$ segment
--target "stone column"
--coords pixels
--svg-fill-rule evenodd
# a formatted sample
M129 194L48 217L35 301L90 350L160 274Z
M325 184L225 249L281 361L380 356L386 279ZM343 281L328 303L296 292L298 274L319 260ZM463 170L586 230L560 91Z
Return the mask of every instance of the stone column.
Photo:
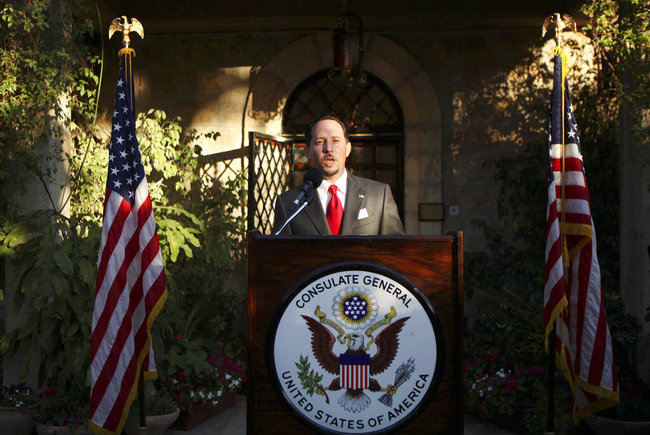
M627 310L643 327L642 337L638 350L639 365L641 372L646 378L650 378L650 323L645 321L646 308L650 306L650 168L648 164L650 157L649 144L639 144L634 137L632 119L628 116L630 108L625 102L621 108L621 138L619 163L620 167L620 291Z

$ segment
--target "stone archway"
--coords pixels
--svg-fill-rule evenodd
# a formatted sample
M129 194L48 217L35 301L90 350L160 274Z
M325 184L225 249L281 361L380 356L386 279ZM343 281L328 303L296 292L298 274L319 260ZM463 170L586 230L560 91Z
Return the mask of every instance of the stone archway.
M442 203L442 120L438 96L427 75L410 53L394 42L382 36L366 35L364 46L363 68L380 78L392 91L399 102L404 117L405 195L405 226L408 234L441 234L442 222L419 222L418 217L418 204L422 202ZM261 73L254 88L251 115L259 122L259 117L265 117L266 133L278 135L282 132L280 114L287 98L298 84L311 74L331 66L333 53L332 34L315 34L292 43L275 55Z

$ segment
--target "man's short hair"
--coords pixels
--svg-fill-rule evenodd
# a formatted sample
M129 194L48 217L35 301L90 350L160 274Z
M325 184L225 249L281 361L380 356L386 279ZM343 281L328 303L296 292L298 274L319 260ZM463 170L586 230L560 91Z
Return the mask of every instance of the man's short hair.
M342 119L334 112L330 111L322 115L317 118L310 124L305 133L306 141L306 145L308 148L311 144L313 127L319 122L323 120L333 120L337 122L342 128L346 142L350 142L349 134L346 126Z

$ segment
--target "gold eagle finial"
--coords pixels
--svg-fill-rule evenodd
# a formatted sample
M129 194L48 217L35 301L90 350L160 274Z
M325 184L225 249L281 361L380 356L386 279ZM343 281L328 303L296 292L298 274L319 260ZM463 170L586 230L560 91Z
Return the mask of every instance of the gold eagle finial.
M566 14L555 13L544 20L542 31L542 37L544 37L548 30L553 26L555 27L555 31L556 43L559 48L561 44L561 34L564 29L568 29L576 32L577 30L576 22L570 15Z
M130 40L129 32L134 32L138 34L144 40L144 30L142 25L136 18L132 18L130 24L126 16L122 16L121 18L115 18L109 27L109 40L115 32L119 31L123 33L122 41L124 48L129 48Z

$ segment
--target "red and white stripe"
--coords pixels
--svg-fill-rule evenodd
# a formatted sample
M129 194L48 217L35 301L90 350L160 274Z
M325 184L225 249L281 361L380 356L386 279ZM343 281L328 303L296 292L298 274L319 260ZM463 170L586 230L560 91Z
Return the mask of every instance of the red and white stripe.
M369 365L365 364L361 365L340 365L340 379L342 388L355 389L367 389L369 386Z
M119 194L108 190L104 208L104 218L99 257L94 311L92 320L91 379L92 388L89 407L89 415L96 431L100 428L108 434L120 430L126 417L125 407L135 397L138 372L144 361L147 371L155 371L149 334L150 325L164 303L166 296L166 281L147 183L145 176L136 189L134 207Z
M552 144L550 151L551 163L554 175L549 187L546 252L545 289L545 317L547 336L555 319L556 333L555 349L558 365L574 388L574 418L576 422L594 412L611 406L618 402L618 383L611 339L607 323L604 302L602 295L600 267L597 259L595 230L591 214L589 193L583 170L582 157L578 145L571 143L566 145L562 156L562 144ZM562 159L565 170L562 175Z

